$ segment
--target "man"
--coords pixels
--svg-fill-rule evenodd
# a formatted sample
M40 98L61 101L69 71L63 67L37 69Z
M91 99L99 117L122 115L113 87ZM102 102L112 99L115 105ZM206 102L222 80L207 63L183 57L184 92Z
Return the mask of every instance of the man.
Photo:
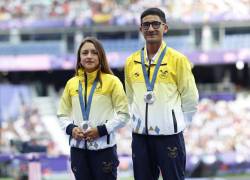
M167 46L163 39L163 34L167 32L168 28L164 12L157 8L150 8L141 13L141 25L140 30L144 37L146 42L144 48L135 52L127 59L125 67L125 78L126 92L128 97L132 122L133 131L132 138L132 154L135 180L155 180L159 178L160 170L164 180L184 180L185 172L186 155L183 135L183 131L186 125L185 121L189 121L195 112L198 101L198 93L193 75L191 69L191 65L187 58L177 51Z

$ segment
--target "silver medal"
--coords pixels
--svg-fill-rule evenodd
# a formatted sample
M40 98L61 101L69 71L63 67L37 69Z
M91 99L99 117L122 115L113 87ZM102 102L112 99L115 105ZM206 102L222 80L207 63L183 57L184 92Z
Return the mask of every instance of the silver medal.
M154 95L153 91L147 91L144 96L144 101L149 104L150 104L154 103L155 99L155 95Z
M84 123L82 124L82 128L85 132L89 127L88 123Z

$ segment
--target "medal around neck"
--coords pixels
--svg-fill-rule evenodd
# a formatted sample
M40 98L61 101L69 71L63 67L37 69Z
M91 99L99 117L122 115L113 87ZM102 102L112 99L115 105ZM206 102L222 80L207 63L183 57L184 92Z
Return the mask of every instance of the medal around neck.
M84 100L82 92L82 84L80 80L79 83L78 89L79 95L79 100L82 113L83 120L83 124L82 122L81 127L83 130L85 132L90 129L90 127L88 123L90 111L91 106L94 93L95 90L98 82L98 78L97 76L91 88L90 94L89 94L87 103L84 102ZM87 96L86 93L85 96Z
M163 60L164 56L166 53L166 45L165 47L161 53L159 57L155 68L153 74L151 82L150 80L150 76L146 69L146 67L144 59L144 52L142 48L141 53L141 65L145 82L147 90L147 91L144 96L144 101L149 104L150 104L154 103L155 99L156 99L154 94L153 91L157 76L160 66ZM150 62L149 64L149 71L150 69Z
M153 104L156 98L155 99L155 95L153 91L147 91L144 96L144 101L149 104Z

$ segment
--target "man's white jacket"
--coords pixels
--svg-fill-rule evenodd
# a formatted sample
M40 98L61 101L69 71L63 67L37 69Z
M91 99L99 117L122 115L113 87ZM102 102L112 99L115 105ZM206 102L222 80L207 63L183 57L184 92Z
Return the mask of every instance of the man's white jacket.
M146 112L146 104L144 100L144 96L147 90L142 69L141 50L137 51L127 58L125 69L125 79L126 93L128 98L131 118L132 122L133 132L139 134L146 134L146 127L149 135L170 135L178 133L184 130L187 120L196 112L198 101L198 92L192 72L192 65L186 57L174 49L167 47L167 50L161 63L156 79L153 91L156 98L154 104L148 104L148 112ZM166 45L164 41L156 58L150 66L150 80L152 80L153 73L161 53ZM146 69L148 70L148 62L145 58ZM144 49L144 57L146 57L145 47Z

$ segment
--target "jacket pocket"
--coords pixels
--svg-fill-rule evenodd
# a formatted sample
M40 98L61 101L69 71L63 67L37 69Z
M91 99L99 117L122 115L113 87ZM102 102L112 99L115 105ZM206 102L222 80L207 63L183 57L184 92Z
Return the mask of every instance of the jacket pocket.
M177 122L174 110L172 108L172 115L174 128L174 133L177 133Z

